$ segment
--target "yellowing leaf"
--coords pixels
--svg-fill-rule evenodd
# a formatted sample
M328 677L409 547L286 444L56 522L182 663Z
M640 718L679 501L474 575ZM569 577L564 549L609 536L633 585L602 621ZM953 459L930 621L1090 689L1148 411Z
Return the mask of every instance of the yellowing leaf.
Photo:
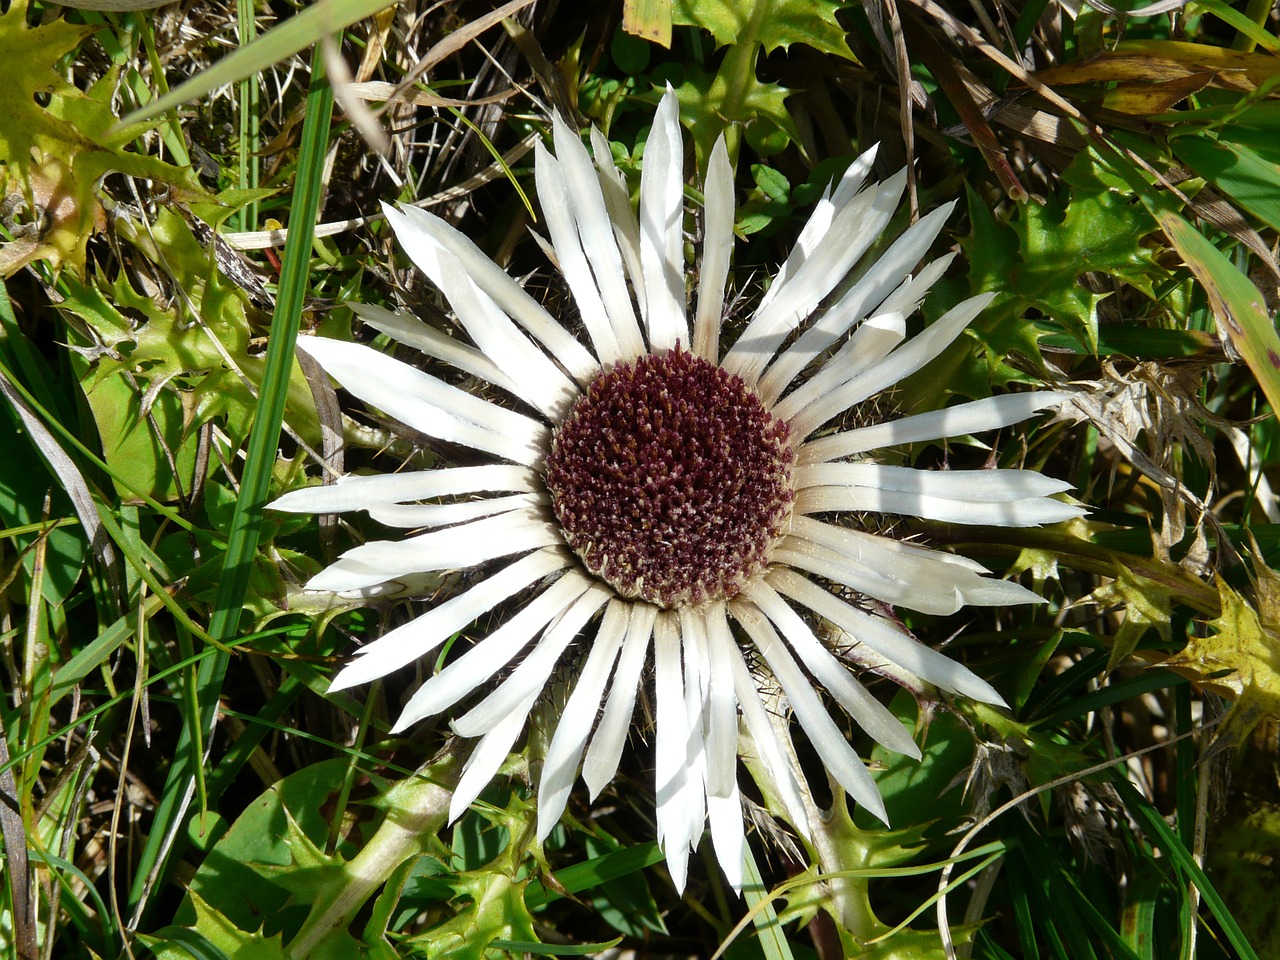
M1212 632L1206 637L1193 637L1179 654L1165 662L1165 666L1191 677L1236 701L1217 738L1231 745L1240 743L1253 727L1266 716L1280 715L1280 635L1274 622L1264 622L1247 600L1220 579L1217 584L1222 607L1221 615L1207 623Z
M1273 411L1280 411L1280 341L1271 318L1265 309L1263 296L1251 280L1189 222L1172 210L1149 204L1156 219L1205 291L1219 325L1256 377Z
M768 53L778 48L788 49L792 43L803 43L825 53L857 61L845 38L845 31L838 21L837 12L846 4L834 0L729 0L675 0L673 7L674 23L697 26L710 31L718 46L760 43Z
M105 216L94 192L104 173L115 170L176 185L195 186L190 174L154 158L128 152L126 146L139 131L136 127L106 134L115 121L109 106L113 76L87 94L68 83L52 66L84 40L93 29L57 20L34 27L26 26L26 3L14 3L0 18L0 63L4 64L4 82L0 84L0 185L7 201L20 200L28 213L30 235L22 237L20 248L0 255L0 276L8 275L30 262L42 259L81 267L88 235L105 227Z
M624 0L622 27L625 31L646 40L656 43L665 48L669 48L671 44L672 19L671 0Z

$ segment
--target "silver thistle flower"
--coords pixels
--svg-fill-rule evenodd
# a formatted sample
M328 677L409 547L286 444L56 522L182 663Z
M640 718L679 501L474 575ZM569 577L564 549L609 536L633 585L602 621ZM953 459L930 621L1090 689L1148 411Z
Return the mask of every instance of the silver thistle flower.
M869 774L815 692L814 680L874 739L898 753L920 756L910 733L862 685L811 625L825 619L858 643L844 654L982 702L1003 702L989 683L827 587L934 615L964 606L1034 603L1040 598L1017 584L991 579L979 564L839 521L843 512L882 513L951 522L1029 526L1078 517L1080 508L1053 498L1069 485L1023 469L931 472L877 463L876 449L1005 427L1062 401L1054 392L1007 395L835 432L823 427L918 370L949 347L991 298L967 299L910 340L904 323L951 260L949 254L909 274L934 242L952 205L914 223L827 308L818 309L890 223L906 177L868 183L874 150L857 160L817 206L789 257L738 339L720 356L724 291L733 239L732 174L723 141L712 151L705 186L705 231L692 329L687 311L683 248L683 149L675 96L666 93L645 148L637 219L602 134L591 129L595 163L577 135L555 120L555 157L539 146L535 166L539 198L556 260L573 294L590 345L582 343L459 232L419 208L385 209L404 250L443 292L470 344L383 309L355 307L364 321L397 340L492 384L513 401L480 399L364 345L307 337L298 344L352 394L422 433L492 457L491 464L345 479L287 494L272 505L278 510L319 513L363 509L384 524L429 532L357 546L309 582L308 589L375 595L400 578L501 563L488 577L361 649L333 681L333 690L365 683L420 659L480 616L520 593L529 599L504 622L414 693L394 729L447 710L516 662L503 681L451 724L460 736L479 737L453 797L452 817L463 812L505 760L549 680L579 635L588 650L552 738L539 782L538 835L544 838L559 819L579 769L593 797L615 776L643 674L651 663L656 697L657 835L678 888L709 817L716 856L734 888L742 884L744 828L736 779L740 717L794 826L808 830L798 771L771 724L743 650L754 645L831 776L859 803L887 822L885 807ZM808 379L797 379L818 357L827 357Z

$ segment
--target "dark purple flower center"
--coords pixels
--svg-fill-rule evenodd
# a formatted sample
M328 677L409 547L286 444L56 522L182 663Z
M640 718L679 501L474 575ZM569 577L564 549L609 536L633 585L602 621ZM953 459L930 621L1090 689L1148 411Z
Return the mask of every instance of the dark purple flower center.
M774 418L741 379L678 347L665 354L644 356L599 374L556 430L546 464L547 485L567 542L589 570L625 597L642 599L666 608L733 598L749 579L764 569L786 524L794 496L792 474L795 458L786 422Z

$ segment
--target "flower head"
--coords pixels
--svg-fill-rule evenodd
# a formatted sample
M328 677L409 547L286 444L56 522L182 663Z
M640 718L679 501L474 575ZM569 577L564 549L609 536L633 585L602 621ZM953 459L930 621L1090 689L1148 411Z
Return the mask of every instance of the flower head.
M683 149L674 94L667 92L646 145L637 218L603 136L591 130L595 163L578 137L557 119L554 156L538 147L535 179L555 258L571 290L587 343L578 339L460 233L426 211L385 209L406 252L445 294L469 343L402 315L356 306L366 324L499 388L500 399L482 399L365 346L314 337L298 344L351 393L425 435L473 448L488 464L345 479L287 494L273 508L306 513L364 509L383 524L426 531L355 547L308 583L310 589L376 595L421 574L485 566L488 576L361 649L332 682L335 690L370 681L427 655L459 630L518 594L526 598L499 626L416 690L395 729L447 710L503 672L501 683L451 723L458 735L478 737L452 801L454 817L468 806L505 759L557 666L570 657L581 664L546 755L539 785L539 834L544 838L559 819L579 769L593 796L614 777L643 679L651 669L656 700L657 833L678 886L709 817L716 855L733 886L741 887L744 837L736 765L740 720L794 825L807 829L801 779L768 716L748 659L769 671L831 776L860 804L887 821L875 784L814 689L815 680L873 739L902 754L920 755L907 729L857 680L850 663L988 702L1002 702L990 685L867 608L864 599L942 615L963 606L1030 603L1039 599L1018 584L991 579L979 564L880 534L849 518L881 513L951 522L1027 526L1078 517L1079 508L1052 497L1068 485L1024 470L924 471L876 462L878 448L1011 425L1061 401L1054 393L1008 395L842 430L827 426L943 353L990 299L967 299L910 340L904 323L951 261L947 255L910 274L937 237L950 205L913 224L851 284L835 290L888 226L906 179L868 182L874 150L854 163L815 210L762 302L723 356L721 322L734 216L731 170L723 142L711 154L705 189L704 238L691 329L683 257Z

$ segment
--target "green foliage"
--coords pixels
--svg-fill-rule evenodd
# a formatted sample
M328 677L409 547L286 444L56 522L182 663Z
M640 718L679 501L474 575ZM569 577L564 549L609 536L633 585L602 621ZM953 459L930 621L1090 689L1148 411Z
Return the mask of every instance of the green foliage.
M194 4L179 31L160 10L99 11L15 2L0 16L1 366L6 414L0 422L0 669L6 694L0 729L5 844L24 833L30 871L7 848L0 906L0 953L65 957L272 958L577 956L617 949L675 956L940 958L944 934L973 957L1249 957L1276 953L1264 858L1277 846L1274 762L1265 734L1280 713L1274 658L1280 621L1276 335L1280 115L1273 20L1211 0L1189 4L1175 40L1166 19L1014 3L1005 31L953 0L874 9L840 0L674 0L638 22L673 26L669 50L616 30L608 4L525 19L519 1L487 12L325 0L272 27L262 9ZM652 835L651 757L639 732L616 783L591 803L579 789L545 844L533 842L535 793L547 737L534 728L481 799L452 825L444 817L459 766L445 723L391 738L387 721L416 679L398 674L367 690L327 691L337 659L418 612L398 599L320 598L300 585L346 547L386 532L368 518L262 517L262 501L336 470L368 472L455 461L458 451L395 433L292 363L298 328L372 338L339 304L346 298L410 308L439 328L439 297L397 258L376 218L379 200L421 201L462 229L557 313L565 305L527 233L528 137L551 109L579 109L605 130L620 171L636 186L653 103L670 83L692 143L687 196L695 202L713 143L724 135L736 173L737 229L726 324L740 329L816 201L855 155L880 142L877 177L912 163L921 211L964 195L943 239L963 252L924 303L925 324L973 292L997 294L965 338L891 398L903 413L1050 383L1074 395L1065 417L901 453L904 462L963 469L1026 465L1073 480L1091 515L1053 530L959 529L900 521L894 531L953 549L1042 593L1045 606L904 619L919 638L966 662L1006 698L1008 710L866 680L922 744L919 762L875 747L851 724L891 814L892 829L833 796L807 841L797 834L749 756L739 780L757 808L743 899L726 889L705 842L683 899L674 894ZM328 65L350 69L331 125L324 70L293 55L365 16L377 17L334 36ZM283 261L253 233L270 215L290 231ZM376 160L357 130L380 123L394 148ZM993 55L1006 49L1038 50L1033 78ZM1231 779L1217 772L1228 745L1243 754ZM820 794L822 771L796 742ZM696 251L701 217L684 222ZM440 596L466 581L446 572Z
M745 3L728 0L675 0L672 6L674 23L706 29L713 37L717 46L740 47L760 42L766 52L789 49L792 44L802 43L822 52L851 60L855 58L846 41L845 30L839 22L838 14L846 5L838 0L757 0Z
M100 179L111 170L155 180L195 192L191 174L153 157L134 153L127 147L144 129L136 125L116 130L110 104L114 77L107 76L86 93L69 84L57 71L57 65L92 33L92 28L59 20L33 27L28 26L27 3L17 2L0 15L0 61L5 62L7 82L0 86L0 181L7 202L19 200L28 207L33 228L30 235L16 238L0 255L0 276L7 276L28 263L43 260L82 269L89 235L102 229L103 209L95 194ZM47 225L36 226L45 217Z

